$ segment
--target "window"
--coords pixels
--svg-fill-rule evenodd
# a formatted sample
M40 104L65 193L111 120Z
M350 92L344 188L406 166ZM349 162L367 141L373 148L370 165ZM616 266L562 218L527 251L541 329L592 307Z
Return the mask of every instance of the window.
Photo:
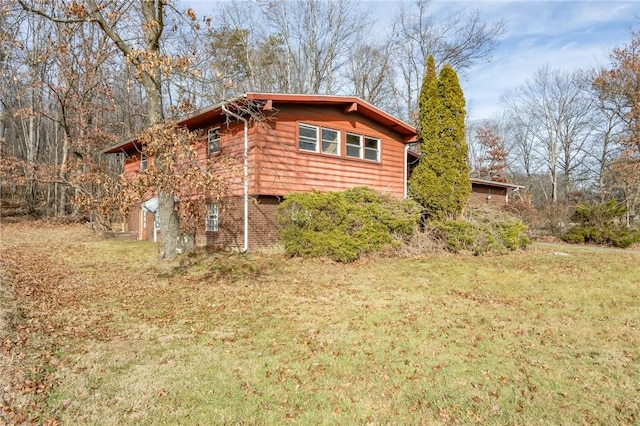
M346 156L351 157L358 158L362 158L362 136L348 133L346 135Z
M365 146L364 159L370 160L379 161L379 139L369 137L365 137Z
M322 128L322 152L326 154L336 155L340 155L339 142L339 132L335 130Z
M207 137L207 154L210 155L220 152L221 148L220 147L220 128L214 128L208 130Z
M346 156L348 157L379 161L380 139L348 133L346 135ZM364 139L364 145L362 144Z
M217 202L216 204L207 204L207 211L205 229L207 231L211 231L215 232L218 231L219 219L219 210Z
M317 127L304 124L299 124L299 149L301 150L317 152L318 150L318 129Z
M141 152L140 155L140 170L143 171L147 169L148 163L148 159L146 154Z
M340 131L335 129L325 128L307 124L299 123L299 150L341 156L341 138ZM345 133L345 153L346 157L370 160L375 161L380 161L380 139L351 133Z
M340 132L336 130L324 128L320 128L316 126L299 123L299 149L304 151L319 152L332 155L340 155ZM319 139L322 142L319 145ZM318 138L320 133L321 139Z

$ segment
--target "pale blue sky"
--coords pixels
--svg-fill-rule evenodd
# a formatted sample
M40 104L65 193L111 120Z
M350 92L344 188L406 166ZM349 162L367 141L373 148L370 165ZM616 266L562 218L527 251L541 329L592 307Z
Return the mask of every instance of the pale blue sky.
M461 75L461 82L467 100L468 112L471 119L492 118L500 113L499 98L505 91L523 84L538 69L548 64L553 69L572 70L587 69L606 64L608 60L607 56L612 48L623 45L629 41L631 28L640 32L640 0L506 0L480 1L434 0L429 9L435 16L459 9L480 9L483 18L488 21L503 19L507 25L507 30L490 60L476 65ZM390 27L402 4L410 5L412 0L356 0L364 9L368 9L383 31ZM220 0L184 0L179 3L196 8L198 13L211 14L221 13Z
M502 18L507 22L508 28L490 62L481 64L469 70L462 82L468 102L470 117L475 118L488 118L500 112L499 97L505 91L523 84L539 68L548 64L551 68L570 71L591 68L608 64L608 53L616 46L620 47L629 41L631 29L640 30L640 1L493 1L471 2L439 1L435 5L446 7L467 5L480 8L486 18Z

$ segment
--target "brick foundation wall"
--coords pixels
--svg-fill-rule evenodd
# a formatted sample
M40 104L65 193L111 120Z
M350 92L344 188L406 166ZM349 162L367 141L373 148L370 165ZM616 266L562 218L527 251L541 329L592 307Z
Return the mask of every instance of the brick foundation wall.
M203 228L196 238L196 245L201 246L207 246L217 249L242 250L244 242L243 228L244 220L244 205L242 197L232 197L222 200L219 204L219 224L217 232L205 232ZM280 202L279 197L267 196L249 197L249 251L271 247L277 244L279 227L275 218L277 209Z

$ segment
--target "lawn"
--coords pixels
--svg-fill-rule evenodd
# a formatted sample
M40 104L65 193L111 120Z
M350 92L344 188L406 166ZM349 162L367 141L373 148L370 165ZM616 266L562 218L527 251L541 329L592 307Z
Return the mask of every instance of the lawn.
M537 244L532 249L511 255L478 257L441 255L397 259L373 258L346 265L320 260L287 259L279 255L197 254L169 263L156 261L157 249L152 243L106 240L84 226L25 222L1 225L2 304L11 327L2 338L0 372L9 383L0 393L5 421L96 425L183 424L526 424L638 424L640 418L640 252Z

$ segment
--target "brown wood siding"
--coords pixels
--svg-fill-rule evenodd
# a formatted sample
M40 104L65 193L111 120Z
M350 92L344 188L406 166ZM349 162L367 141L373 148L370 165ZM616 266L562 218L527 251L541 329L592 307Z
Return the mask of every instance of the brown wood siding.
M472 191L469 200L469 205L478 207L489 205L499 207L507 204L507 189L493 186L476 183L472 183Z
M220 144L221 148L219 154L213 154L213 158L218 162L219 166L214 172L219 174L224 177L227 183L227 191L225 196L233 196L242 194L242 174L244 142L244 123L240 122L231 121L228 123L217 123L204 128L204 136L199 142L197 148L199 161L204 162L207 157L207 139L206 135L209 128L220 127ZM255 130L249 127L249 141L251 142ZM250 164L250 176L252 171Z
M242 194L242 173L244 142L244 123L232 121L228 123L214 123L203 128L203 137L197 141L196 150L198 154L198 161L202 164L207 160L207 129L219 127L221 132L221 149L219 154L212 155L221 166L213 171L219 174L225 178L228 186L228 191L226 195L238 195ZM125 173L130 179L135 179L140 170L140 152L129 152L125 162ZM250 127L249 132L250 148L252 139L254 138L255 128ZM250 164L249 171L250 175L255 172L255 166ZM149 158L149 165L154 159ZM200 194L191 194L195 196Z
M284 195L294 192L304 192L313 190L326 191L339 191L358 186L367 186L400 197L404 194L404 145L401 141L402 137L389 129L354 113L345 114L338 109L326 108L279 106L275 119L268 122L268 128L260 124L256 126L259 138L252 159L257 167L252 169L252 194ZM301 151L298 148L298 123L303 123L340 131L340 156ZM347 132L380 139L380 162L345 157L346 148L345 141Z

